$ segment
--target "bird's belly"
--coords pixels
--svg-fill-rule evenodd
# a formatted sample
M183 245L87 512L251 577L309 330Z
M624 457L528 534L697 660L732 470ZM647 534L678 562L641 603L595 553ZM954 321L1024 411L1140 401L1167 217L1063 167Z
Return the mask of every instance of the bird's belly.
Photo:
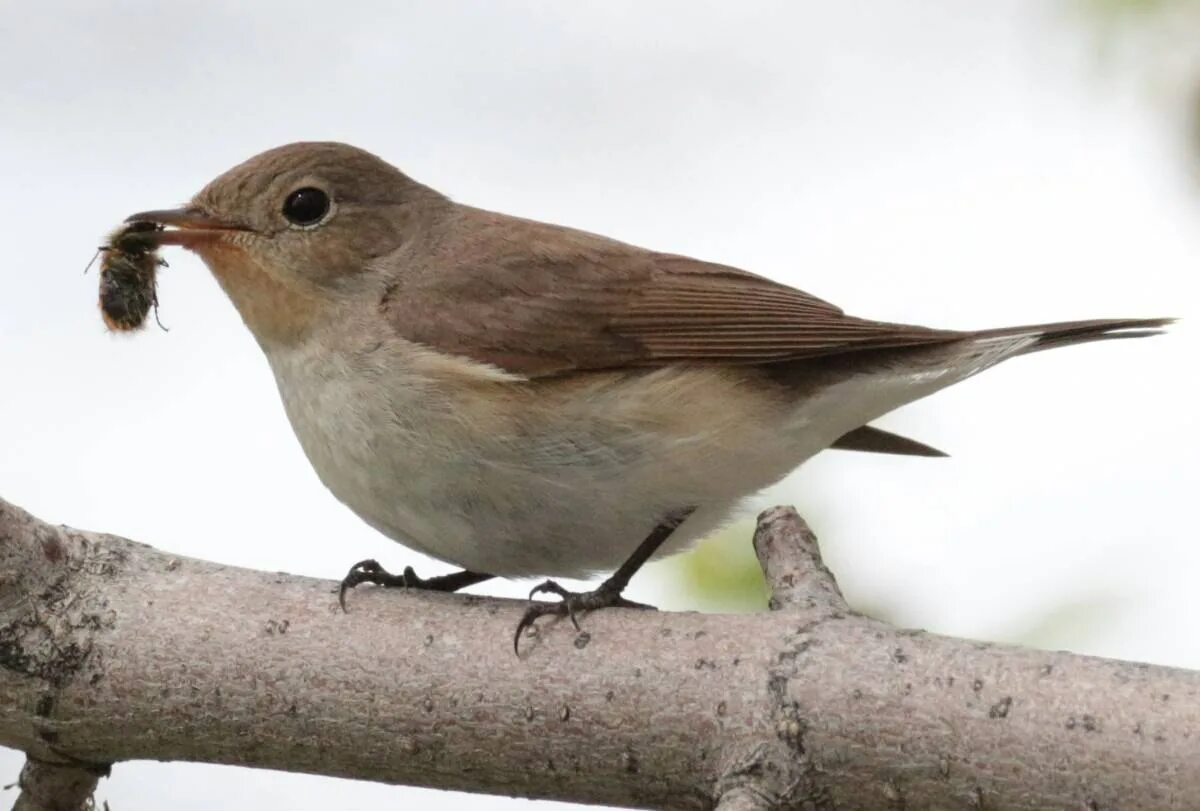
M297 437L322 481L335 496L381 533L418 551L469 570L505 576L581 576L618 567L661 518L697 500L696 489L657 473L645 457L620 467L614 462L597 464L571 453L549 460L538 448L584 448L593 437L548 431L526 434L523 446L487 435L464 436L435 419L403 431L378 430L381 420L350 406L340 409L288 408ZM666 551L678 549L713 529L744 492L756 489L753 482L740 481L727 493L710 483L704 489L705 508L692 518Z
M283 405L300 444L321 481L342 502L378 531L425 554L472 568L474 533L465 532L461 507L446 504L446 485L460 479L470 450L455 454L443 453L447 439L441 420L432 415L435 397L425 394L420 379L407 386L394 374L385 387L375 377L362 375L350 358L297 355L271 358ZM404 402L397 403L396 390L404 391Z
M726 419L708 402L681 403L672 389L646 389L636 378L597 385L595 392L541 392L533 402L545 401L546 410L530 414L527 388L514 399L511 390L475 385L455 386L391 367L383 391L379 375L363 374L349 362L297 357L272 360L285 409L302 446L322 481L338 498L384 535L420 551L471 570L506 576L577 576L616 568L661 519L685 506L698 508L663 551L674 551L714 529L743 497L775 481L809 455L792 443L781 443L772 425L752 414ZM712 390L703 380L690 387L698 395Z

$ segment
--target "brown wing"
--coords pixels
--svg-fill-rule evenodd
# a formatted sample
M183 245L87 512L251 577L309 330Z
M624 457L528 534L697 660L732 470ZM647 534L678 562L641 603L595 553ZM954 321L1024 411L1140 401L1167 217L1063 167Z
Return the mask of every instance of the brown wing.
M674 255L655 253L579 231L482 212L474 212L457 223L453 233L440 239L430 264L400 270L382 305L399 335L440 351L492 364L511 372L535 378L574 371L677 364L766 364L863 349L939 343L962 337L960 333L859 319L814 296L739 269Z

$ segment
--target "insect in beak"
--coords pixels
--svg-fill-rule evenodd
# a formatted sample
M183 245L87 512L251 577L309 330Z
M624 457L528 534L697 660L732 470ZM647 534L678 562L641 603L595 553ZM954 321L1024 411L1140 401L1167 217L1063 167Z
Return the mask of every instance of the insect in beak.
M157 269L167 264L157 254L157 238L163 228L158 224L142 220L128 222L109 236L109 241L98 249L103 256L100 268L99 303L103 320L111 331L124 332L140 329L149 311L153 308L157 322Z

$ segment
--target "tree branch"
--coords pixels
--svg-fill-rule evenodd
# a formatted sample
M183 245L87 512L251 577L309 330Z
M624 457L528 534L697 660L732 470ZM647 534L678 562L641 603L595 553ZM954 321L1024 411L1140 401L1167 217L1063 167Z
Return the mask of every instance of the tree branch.
M92 804L92 797L99 779L107 771L77 766L46 763L30 757L22 770L18 783L21 793L13 807L13 811L86 811Z
M776 507L765 511L759 517L757 530L754 536L754 547L771 593L770 608L775 611L784 608L818 610L846 613L850 611L832 574L823 562L815 535L799 515L791 507Z
M780 609L750 617L607 610L586 617L583 634L563 622L546 622L514 658L508 639L524 604L481 597L359 589L340 613L331 582L234 568L170 555L117 537L49 526L0 500L0 742L73 775L81 768L143 758L227 763L433 787L641 807L748 809L773 808L1157 809L1194 807L1200 784L1200 673L987 644L898 629L848 611L816 551L815 539L791 509L764 513L755 541Z

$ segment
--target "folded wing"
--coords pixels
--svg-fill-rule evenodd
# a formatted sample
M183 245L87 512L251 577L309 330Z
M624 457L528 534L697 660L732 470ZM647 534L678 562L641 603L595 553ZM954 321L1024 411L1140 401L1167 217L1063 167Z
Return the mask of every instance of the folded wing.
M480 223L450 260L404 274L387 292L382 305L400 336L446 353L462 356L531 378L579 371L679 364L767 364L857 350L941 343L965 337L965 333L867 320L847 315L840 308L802 291L738 269L679 256L652 252L586 233L543 224L492 215Z

